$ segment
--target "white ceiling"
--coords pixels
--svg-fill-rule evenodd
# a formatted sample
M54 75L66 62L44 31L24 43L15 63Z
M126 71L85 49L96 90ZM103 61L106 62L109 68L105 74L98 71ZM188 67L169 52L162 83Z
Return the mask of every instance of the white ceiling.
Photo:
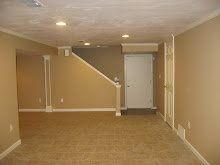
M19 0L0 0L0 27L2 27L28 36L53 45L60 46L68 45L75 46L80 46L83 44L78 42L78 40L84 40L91 43L91 45L105 45L109 46L114 45L119 45L122 43L138 43L157 42L172 34L180 31L190 24L198 20L220 8L220 0L40 0L47 8L34 8L28 7ZM64 21L67 23L67 27L59 27L54 24L58 21ZM121 34L129 34L131 38L125 39L121 38Z

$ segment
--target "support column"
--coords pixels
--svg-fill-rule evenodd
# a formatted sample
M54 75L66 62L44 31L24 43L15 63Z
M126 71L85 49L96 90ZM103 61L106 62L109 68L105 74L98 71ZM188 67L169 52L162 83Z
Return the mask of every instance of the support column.
M116 116L121 116L121 85L116 85Z
M51 85L50 70L50 55L43 55L44 59L44 64L45 80L45 89L46 105L46 112L51 112L53 111L51 101Z

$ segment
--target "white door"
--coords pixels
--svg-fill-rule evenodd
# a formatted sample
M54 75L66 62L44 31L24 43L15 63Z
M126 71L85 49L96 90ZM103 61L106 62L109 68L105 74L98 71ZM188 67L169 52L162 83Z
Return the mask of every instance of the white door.
M148 55L126 55L125 58L125 64L126 72L125 74L126 80L125 79L126 85L126 103L128 108L151 108L152 92L152 55L150 54Z
M166 42L165 43L165 118L167 123L173 128L174 128L174 68L175 70L174 63L174 37L171 38L171 39Z

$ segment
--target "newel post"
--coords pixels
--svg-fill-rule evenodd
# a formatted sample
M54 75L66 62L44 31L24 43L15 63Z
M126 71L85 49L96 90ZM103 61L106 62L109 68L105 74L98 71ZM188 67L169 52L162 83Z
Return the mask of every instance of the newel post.
M121 116L121 85L116 85L116 116Z

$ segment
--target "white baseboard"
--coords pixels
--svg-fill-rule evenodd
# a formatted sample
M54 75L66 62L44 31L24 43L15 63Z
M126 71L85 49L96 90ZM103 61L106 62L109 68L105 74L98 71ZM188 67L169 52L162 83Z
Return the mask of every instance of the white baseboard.
M121 113L116 113L116 116L121 116Z
M43 109L19 109L19 112L45 112L47 110Z
M16 142L7 149L2 153L0 155L0 161L2 159L13 150L18 146L21 144L21 140L19 140Z
M151 109L157 109L157 107L151 107Z
M127 110L127 107L121 107L121 110Z
M190 149L198 158L204 165L210 165L210 163L196 150L185 138L184 142Z
M165 118L160 112L156 111L156 115L157 113L165 122Z
M179 133L177 129L174 127L173 130L183 141L189 148L197 157L204 165L210 165L210 163L208 163L208 162L195 148L185 139L185 135L181 137L181 133Z
M53 112L52 106L46 106L46 111L44 112Z
M116 108L88 108L86 109L53 109L53 112L86 112L101 111L116 111Z
M196 149L185 139L185 135L183 140L182 138L183 141L189 148L198 158L204 165L210 165L210 164ZM157 111L156 113L162 118L164 119L165 122L165 119L163 115L159 112ZM177 134L179 134L177 129L174 127L173 130L177 135L178 137L179 135Z

